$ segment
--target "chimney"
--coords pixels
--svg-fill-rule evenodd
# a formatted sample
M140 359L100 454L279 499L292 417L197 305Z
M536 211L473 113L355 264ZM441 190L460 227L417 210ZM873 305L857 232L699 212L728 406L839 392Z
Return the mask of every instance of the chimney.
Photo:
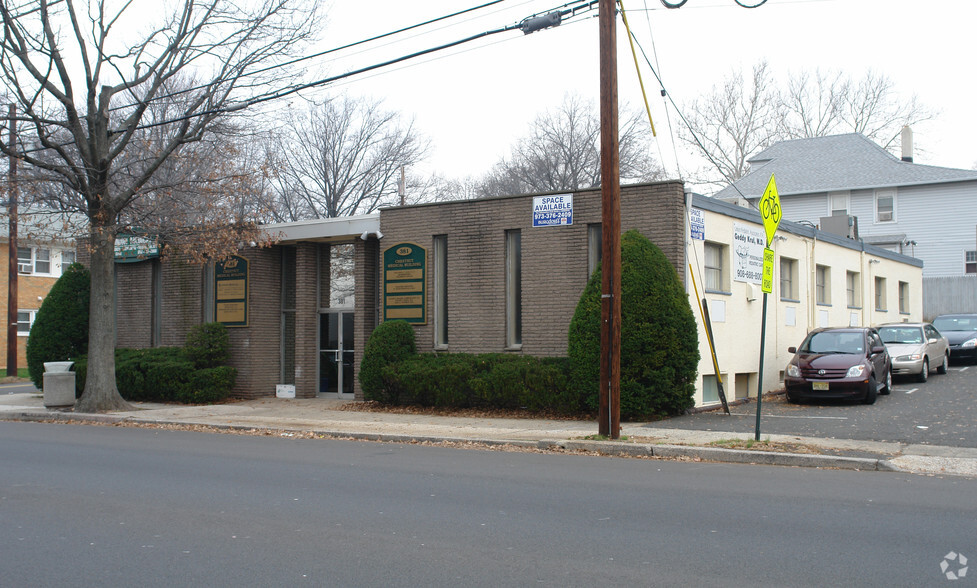
M901 137L902 161L912 163L913 161L913 134L910 126L904 126L901 132Z

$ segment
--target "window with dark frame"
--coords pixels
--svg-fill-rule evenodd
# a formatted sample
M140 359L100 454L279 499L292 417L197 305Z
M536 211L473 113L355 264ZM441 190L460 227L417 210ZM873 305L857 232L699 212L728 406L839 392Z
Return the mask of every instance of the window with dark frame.
M447 235L435 235L433 239L434 267L434 333L435 339L434 343L436 347L445 348L448 344L448 296L447 273Z
M506 339L505 343L507 348L516 348L522 345L521 287L521 231L517 229L505 231L505 284L506 306Z

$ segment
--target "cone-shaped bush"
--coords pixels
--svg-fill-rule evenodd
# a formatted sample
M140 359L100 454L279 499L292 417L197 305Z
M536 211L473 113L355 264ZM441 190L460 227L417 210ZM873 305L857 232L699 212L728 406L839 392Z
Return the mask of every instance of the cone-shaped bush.
M80 264L74 263L69 266L53 286L44 300L38 312L27 340L26 356L30 378L36 387L41 388L43 383L44 362L65 361L87 353L88 346L90 283L90 271Z
M660 250L635 229L623 234L621 242L622 319L621 330L621 418L628 420L646 419L678 414L692 406L699 354L696 323L685 291L674 268ZM568 347L571 392L590 410L597 411L600 374L601 286L601 269L598 268L591 277L578 303L569 328Z
M395 404L399 395L395 390L388 389L384 384L382 372L385 367L413 356L416 352L416 345L413 327L404 320L384 321L374 329L365 347L359 373L359 380L365 399Z

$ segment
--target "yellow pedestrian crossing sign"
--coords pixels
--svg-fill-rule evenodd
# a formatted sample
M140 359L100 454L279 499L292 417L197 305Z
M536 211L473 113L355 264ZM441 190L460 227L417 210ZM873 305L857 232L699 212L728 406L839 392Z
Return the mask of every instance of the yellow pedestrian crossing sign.
M782 211L774 176L772 174L763 195L759 203L759 208L763 222L766 234L766 243L769 248L782 217Z

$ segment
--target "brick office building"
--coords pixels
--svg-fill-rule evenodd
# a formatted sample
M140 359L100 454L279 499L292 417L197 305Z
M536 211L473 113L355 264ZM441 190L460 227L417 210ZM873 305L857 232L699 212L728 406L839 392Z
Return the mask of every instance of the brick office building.
M568 323L591 270L598 261L600 248L600 190L586 190L573 195L573 224L533 228L533 195L389 208L376 215L263 226L277 243L269 248L241 250L240 257L247 262L246 324L229 327L232 351L231 364L240 371L234 395L249 398L275 395L279 384L293 385L297 398L323 394L361 398L355 377L366 340L379 321L383 305L381 298L381 253L402 242L420 246L427 258L423 324L416 324L418 346L421 351L489 352L493 351L552 356L565 354ZM196 324L221 318L214 266L193 265L177 259L160 260L152 257L117 265L117 346L140 347L182 345L189 330ZM680 181L622 187L622 215L625 229L637 228L660 245L683 276L684 195ZM517 260L521 270L518 294L512 271Z
M379 321L399 318L414 323L418 351L519 353L537 356L566 355L568 326L577 302L601 255L600 192L596 189L567 194L525 195L386 208L374 215L263 226L276 243L273 247L242 250L232 269L153 259L118 265L118 346L181 345L190 327L215 319L230 325L232 365L240 371L234 395L247 398L275 396L281 385L293 386L296 397L333 396L362 399L356 376L366 340ZM723 371L734 398L755 395L757 359L750 333L758 335L755 299L758 286L739 279L734 272L737 235L763 228L756 212L684 193L682 182L672 181L621 187L622 231L637 229L662 249L693 299L688 270L690 262L717 281L702 292L720 323L716 331ZM878 321L886 315L857 309L871 304L873 287L888 283L899 302L895 319L919 320L921 262L894 253L786 223L774 247L797 276L775 304L772 316L783 317L784 343L768 346L763 389L776 389L778 372L787 361L786 348L797 336L825 321ZM701 405L716 401L710 393L712 364L700 321L701 364L695 402ZM836 260L845 260L830 288L839 289L832 308L824 298L823 272ZM687 218L691 207L700 212L706 240L691 235ZM858 279L859 302L845 301L845 273Z

